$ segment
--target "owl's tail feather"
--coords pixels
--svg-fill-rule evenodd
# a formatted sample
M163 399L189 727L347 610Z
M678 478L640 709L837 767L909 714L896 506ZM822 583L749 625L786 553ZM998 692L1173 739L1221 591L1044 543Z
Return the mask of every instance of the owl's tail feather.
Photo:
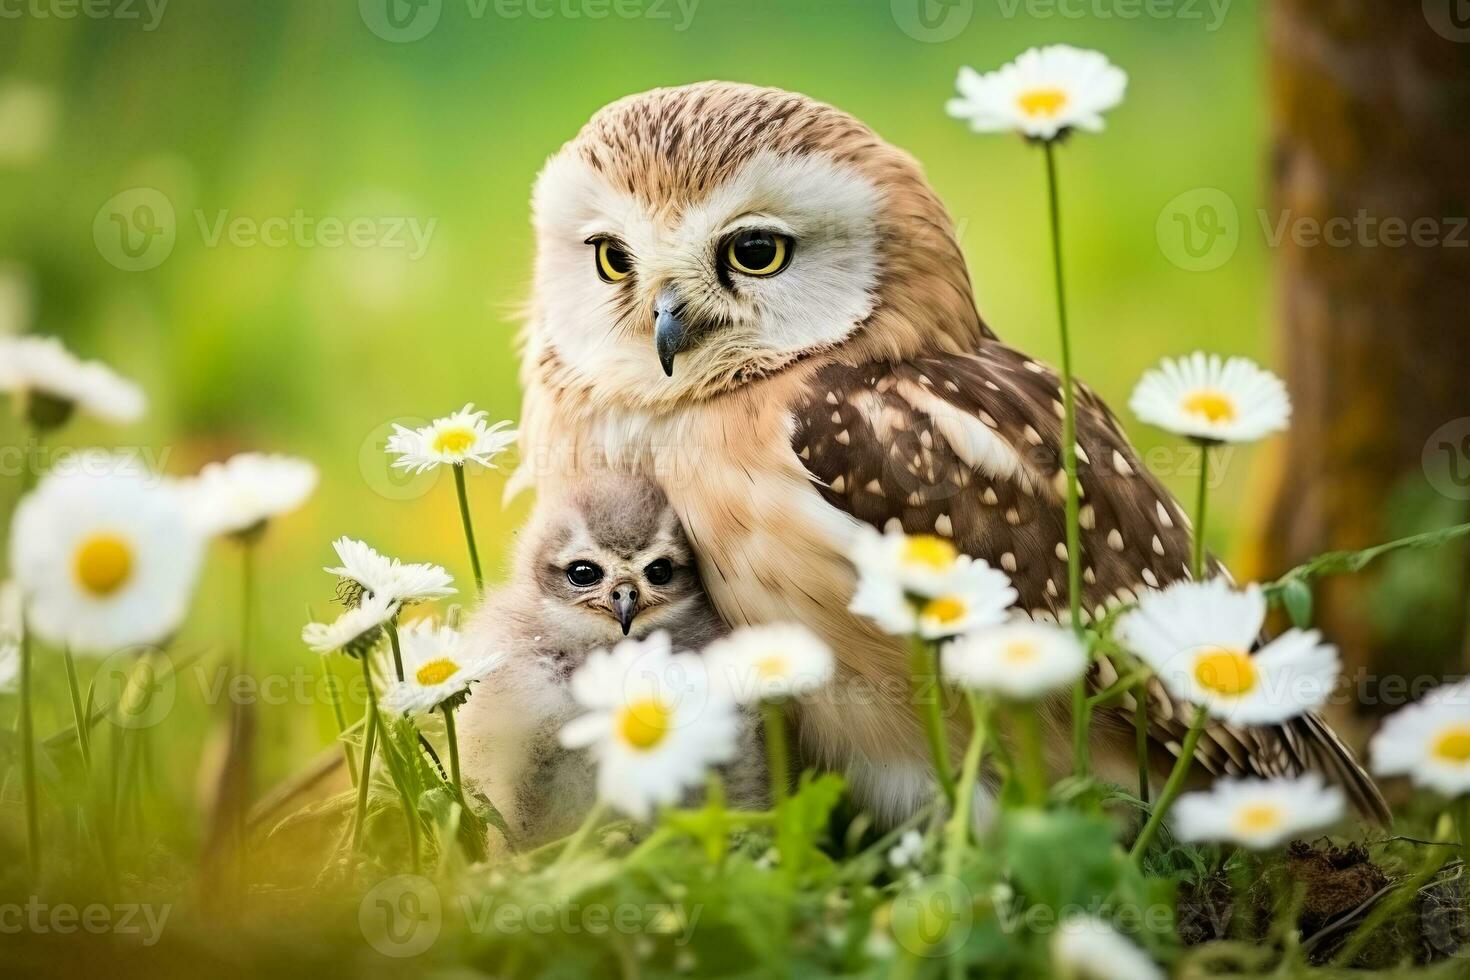
M1392 813L1386 800L1372 778L1364 769L1352 750L1320 716L1312 712L1291 722L1290 729L1306 749L1310 769L1320 772L1332 783L1341 787L1360 816L1378 825L1387 826L1392 823Z

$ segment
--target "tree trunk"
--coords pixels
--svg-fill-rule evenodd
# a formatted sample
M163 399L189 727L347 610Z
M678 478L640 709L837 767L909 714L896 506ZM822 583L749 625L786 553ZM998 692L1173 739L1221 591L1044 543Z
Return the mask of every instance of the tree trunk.
M1281 335L1296 417L1278 456L1263 534L1247 572L1269 577L1326 550L1362 548L1396 535L1470 519L1470 195L1470 1L1438 0L1444 11L1418 0L1274 0L1267 6L1271 64L1273 204L1259 224L1268 235L1284 233L1275 247ZM1441 675L1466 669L1466 550L1405 554L1361 576L1324 581L1317 589L1317 623L1341 648L1349 679L1361 684L1353 696L1371 711L1391 708L1405 699L1371 677Z

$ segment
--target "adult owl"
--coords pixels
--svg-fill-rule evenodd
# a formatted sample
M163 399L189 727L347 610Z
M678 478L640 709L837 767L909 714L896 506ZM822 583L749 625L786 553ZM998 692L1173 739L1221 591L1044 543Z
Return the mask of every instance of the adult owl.
M1011 574L1025 613L1052 622L1068 608L1059 378L1050 367L1003 344L979 317L951 220L916 162L850 115L797 93L711 81L631 96L603 108L545 166L532 195L537 249L523 364L523 476L537 483L604 467L650 475L662 485L688 532L714 605L729 625L799 621L822 633L840 659L839 683L799 709L800 742L808 762L845 772L855 795L876 815L893 820L933 796L928 756L908 691L906 657L899 643L848 612L856 575L845 554L860 524L940 535ZM1090 615L1189 574L1190 536L1185 512L1142 465L1105 404L1085 389L1078 392L1084 603ZM1212 724L1201 744L1198 770L1216 774L1280 774L1316 768L1343 784L1365 814L1382 815L1382 800L1349 751L1319 719L1304 718L1282 727L1244 729ZM1093 748L1097 771L1124 784L1136 773L1130 698L1096 717ZM1155 685L1149 695L1153 764L1166 772L1187 728L1188 710ZM1069 761L1066 712L1052 712L1052 764L1059 772ZM1117 673L1101 661L1093 681L1106 685Z

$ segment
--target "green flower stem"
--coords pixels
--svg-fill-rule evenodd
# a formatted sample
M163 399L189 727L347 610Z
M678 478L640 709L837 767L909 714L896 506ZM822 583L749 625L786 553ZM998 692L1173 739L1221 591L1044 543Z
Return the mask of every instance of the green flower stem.
M480 560L475 540L469 506L463 465L452 465L454 474L461 517L478 594L483 594L483 577Z
M357 788L358 792L353 837L353 851L360 854L364 835L374 746L378 723L377 702L367 655L359 657L367 690L366 727L364 736L362 768Z
M1016 739L1018 756L1016 773L1021 782L1027 805L1036 808L1044 808L1050 788L1043 751L1039 717L1035 705L1012 705L1008 713Z
M1200 471L1197 488L1195 519L1195 534L1192 565L1193 578L1197 581L1202 580L1205 560L1205 536L1208 494L1208 473L1210 457L1209 444L1200 441Z
M1194 761L1194 754L1203 732L1207 718L1206 709L1198 706L1194 720L1182 745L1179 756L1162 790L1157 803L1131 849L1130 857L1135 863L1139 862L1158 831L1167 812L1181 791Z
M1068 599L1071 625L1079 640L1086 641L1082 612L1082 561L1080 531L1080 487L1078 479L1076 419L1076 398L1070 334L1065 297L1058 184L1055 140L1048 140L1043 143L1045 154L1053 266L1059 328L1063 415L1061 454L1066 486L1065 512L1068 577ZM1087 679L1085 675L1074 684L1072 707L1074 769L1078 776L1085 776L1090 768L1087 715Z
M1438 873L1443 866L1453 855L1455 848L1443 845L1427 845L1423 864L1418 872L1400 884L1396 891L1379 903L1358 926L1331 962L1332 967L1343 968L1351 965L1381 927L1417 896L1421 888ZM1440 817L1435 834L1436 838L1447 838L1451 831L1451 816L1447 813Z
M1135 691L1134 696L1136 703L1134 714L1135 742L1139 788L1138 795L1140 800L1145 803L1149 802L1150 788L1147 684L1145 680L1141 690Z
M82 758L85 772L90 776L91 768L90 729L82 700L78 675L73 655L69 646L64 646L63 657L66 671L79 751Z
M28 870L33 881L39 878L41 867L39 818L34 737L32 659L32 647L29 627L22 616L20 645L19 686L20 701L19 734L21 743L27 840Z
M962 764L955 806L947 827L947 837L943 865L944 874L958 876L962 857L970 834L971 813L989 724L989 706L972 692L966 690L965 695L971 716L972 732Z
M395 617L385 624L385 629L389 636L397 680L402 683L406 680L403 664L399 634Z
M761 707L766 746L768 774L771 791L771 803L773 807L785 801L789 795L790 777L785 713L780 704L772 702L762 702Z
M948 740L942 709L942 698L936 670L937 650L935 645L915 635L910 641L911 689L916 700L916 707L926 735L939 784L951 805L956 801L956 788L949 755Z
M600 822L604 814L606 804L599 798L591 808L581 824L570 838L553 865L552 869L559 869L565 866L585 844L586 840Z
M460 759L454 715L454 709L447 702L440 707L446 722L446 734L449 752L451 777L453 790L459 799L463 800Z
M1464 875L1470 876L1470 797L1461 797L1456 803L1454 819L1458 833Z

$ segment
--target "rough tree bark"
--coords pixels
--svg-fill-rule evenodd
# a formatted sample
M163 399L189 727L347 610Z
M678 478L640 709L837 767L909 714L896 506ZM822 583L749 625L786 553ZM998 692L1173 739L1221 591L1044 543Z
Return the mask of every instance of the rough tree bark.
M1327 549L1359 549L1412 526L1467 518L1465 501L1425 474L1426 445L1446 463L1470 473L1470 226L1470 0L1271 0L1267 17L1271 67L1273 204L1260 225L1286 231L1275 251L1281 336L1296 418L1274 470L1264 529L1248 572L1270 576ZM1317 589L1318 624L1341 647L1348 674L1455 673L1466 669L1465 552L1399 559L1419 564L1325 583ZM1386 690L1379 699L1371 684L1361 691L1370 711L1402 698ZM1394 615L1387 603L1427 603L1429 592L1438 596L1413 616ZM1425 588L1414 588L1415 569L1438 568ZM1394 578L1410 586L1386 594Z

